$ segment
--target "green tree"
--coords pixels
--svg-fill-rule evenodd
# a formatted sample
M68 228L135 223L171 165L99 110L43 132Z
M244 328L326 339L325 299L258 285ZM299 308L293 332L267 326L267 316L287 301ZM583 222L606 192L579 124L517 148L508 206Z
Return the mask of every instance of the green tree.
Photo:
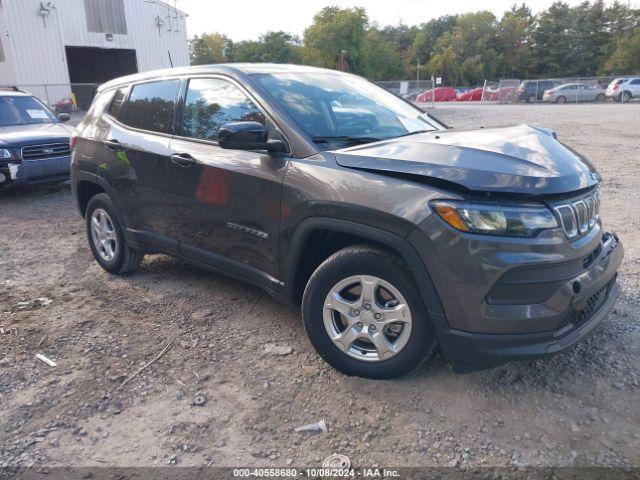
M364 66L363 62L365 37L368 24L368 18L363 8L350 8L342 9L336 6L327 6L315 15L311 26L304 31L305 62L312 64L330 68L335 68L338 64L341 53L344 49L347 53L347 62L351 71L362 74Z
M634 33L627 37L620 38L616 43L616 47L611 57L607 62L605 66L605 70L614 74L623 74L640 73L640 27L637 27Z
M301 51L300 38L282 31L277 32L270 32L260 37L260 42L262 45L262 54L261 61L265 62L284 63L299 63L301 56Z
M258 41L241 41L239 42L235 42L229 55L232 62L260 62L263 51L261 43Z
M362 74L366 77L372 80L382 80L401 79L406 78L407 75L402 58L392 41L388 40L383 33L376 29L371 29L366 32L363 51L363 65Z
M560 76L566 73L572 57L572 47L570 9L567 3L561 2L555 2L547 10L540 13L537 17L533 33L533 48L536 61L535 72L540 75L547 76Z
M524 4L518 6L514 5L509 11L505 12L498 25L498 47L502 60L499 73L501 77L520 78L529 76L533 69L533 56L531 46L531 34L534 20L530 9Z
M607 22L603 0L598 0L592 4L585 2L572 9L571 15L572 27L571 37L572 41L572 64L569 70L571 74L592 76L596 75L606 60L608 50L609 36L606 30Z
M398 25L389 25L382 28L376 28L385 39L393 43L395 48L399 53L403 54L408 51L411 47L419 30L419 28L415 26L410 27L401 23Z
M463 76L461 66L461 61L453 46L447 39L442 42L448 45L442 48L441 48L439 52L434 54L429 61L426 68L435 76L441 76L444 80L445 84L454 85L460 85L463 81Z
M259 62L282 63L299 63L301 58L301 48L299 38L282 31L276 32L269 32L261 36L258 41L246 41L238 42L233 45L232 57L232 61L241 62Z
M603 0L585 1L573 7L562 1L557 1L548 8L534 16L525 4L514 5L498 19L488 10L454 16L443 16L415 26L400 24L381 27L370 23L364 8L325 7L314 16L313 22L304 32L303 40L282 31L265 33L255 40L234 43L223 34L213 33L193 37L190 42L192 64L216 63L234 61L253 62L302 63L337 69L341 53L345 50L348 70L376 80L385 79L415 78L417 59L421 64L421 77L442 76L447 84L478 85L485 79L584 76L606 73L629 74L638 70L638 32L640 28L640 11L617 1L607 6Z
M415 77L418 60L423 65L428 63L434 52L438 40L446 34L451 32L455 26L457 20L457 16L446 15L429 21L420 25L417 30L412 44L409 50L406 58L407 66L412 78Z
M217 33L205 34L200 36L196 35L190 41L190 52L191 64L195 65L221 63L227 62L233 47L233 43L229 38L222 34Z
M606 30L608 37L608 41L605 47L606 58L605 63L602 69L605 73L629 73L629 69L633 64L632 58L634 53L631 49L634 43L633 38L637 33L637 29L640 28L640 10L636 9L631 9L626 5L616 1L605 9L606 25Z
M485 11L461 15L457 18L455 26L450 33L446 33L438 40L432 57L427 66L430 74L443 77L450 84L463 84L472 85L480 83L487 78L495 78L502 58L497 50L497 20L493 13ZM453 66L452 62L458 64Z

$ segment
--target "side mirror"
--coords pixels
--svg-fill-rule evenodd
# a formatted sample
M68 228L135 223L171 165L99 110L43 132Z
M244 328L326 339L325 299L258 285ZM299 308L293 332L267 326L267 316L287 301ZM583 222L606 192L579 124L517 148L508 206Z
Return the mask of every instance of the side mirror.
M220 147L226 149L249 150L266 150L270 152L284 152L286 148L283 140L268 139L268 132L265 126L257 122L251 121L242 121L229 123L221 127L218 132L218 142Z
M61 122L67 122L71 119L71 115L67 113L60 113L59 112L58 117Z

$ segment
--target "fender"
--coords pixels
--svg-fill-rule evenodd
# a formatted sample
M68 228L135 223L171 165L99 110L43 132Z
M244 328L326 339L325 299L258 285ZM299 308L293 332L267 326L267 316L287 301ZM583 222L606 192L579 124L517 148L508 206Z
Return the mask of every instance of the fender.
M109 183L104 179L96 174L84 171L75 171L72 171L71 178L71 186L72 192L76 206L80 212L80 213L83 218L85 212L81 211L78 199L77 185L82 182L92 183L100 186L110 197L114 203L117 196Z
M374 227L343 220L332 218L315 217L304 220L298 226L293 235L288 249L292 254L283 258L282 270L285 280L286 296L292 299L294 295L294 289L295 275L305 241L315 230L328 230L346 234L351 234L366 238L388 247L399 253L408 267L415 280L421 295L429 311L439 317L444 315L442 306L430 276L418 253L408 240L393 233Z

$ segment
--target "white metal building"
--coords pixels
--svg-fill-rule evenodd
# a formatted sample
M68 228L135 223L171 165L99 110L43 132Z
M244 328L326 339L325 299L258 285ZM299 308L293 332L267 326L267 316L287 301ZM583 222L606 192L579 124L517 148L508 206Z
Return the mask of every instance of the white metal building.
M51 105L64 98L70 98L72 90L79 105L89 100L91 88L87 84L101 83L122 75L173 66L185 66L189 64L188 40L184 13L176 8L176 0L0 0L0 85L16 85L38 95Z

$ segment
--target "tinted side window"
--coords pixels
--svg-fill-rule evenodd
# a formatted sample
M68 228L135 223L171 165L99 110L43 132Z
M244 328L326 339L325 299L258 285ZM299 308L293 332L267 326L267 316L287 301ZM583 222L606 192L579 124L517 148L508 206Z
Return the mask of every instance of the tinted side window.
M118 89L114 95L109 108L108 113L113 117L119 120L122 120L122 113L124 112L124 108L126 96L126 86Z
M167 133L169 128L175 107L176 99L179 89L179 80L171 80L167 81L155 82L134 85L127 105L125 117L125 123L135 128L162 133Z
M265 125L264 115L256 106L243 92L230 82L220 79L191 79L189 83L185 103L183 121L183 135L187 137L209 140L215 140L220 127L228 123L238 121L255 121Z
M640 79L635 79L631 81L630 84L635 85L640 85Z

